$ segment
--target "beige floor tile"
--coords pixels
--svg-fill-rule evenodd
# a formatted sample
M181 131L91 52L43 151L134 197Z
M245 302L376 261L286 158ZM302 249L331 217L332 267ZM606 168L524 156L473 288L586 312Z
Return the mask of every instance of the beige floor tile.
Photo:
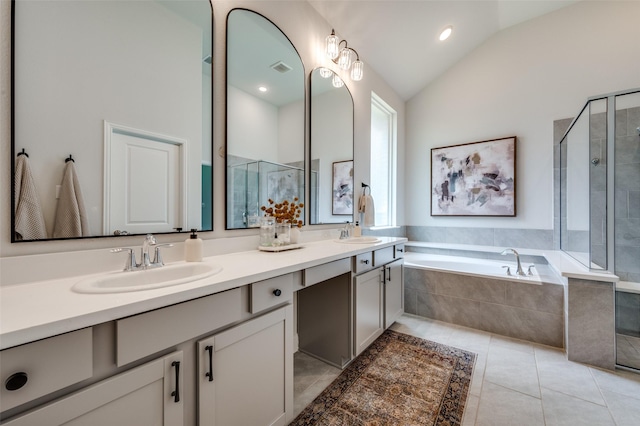
M544 426L544 417L542 407L541 400L491 383L485 382L480 399L475 426L538 426L536 425Z
M480 395L484 378L486 365L487 355L485 354L477 354L472 379L470 384L469 393L472 395L478 396Z
M458 328L454 329L448 339L447 344L451 346L471 351L477 353L487 353L491 339L491 334L486 332L471 329L459 326Z
M596 382L587 366L577 363L568 361L563 353L546 349L535 348L536 357L540 386L549 389L604 406L605 403Z
M496 335L492 335L490 345L498 346L522 352L534 354L534 350L533 345L529 342L522 340L510 338L509 337Z
M479 396L473 395L469 395L469 396L466 402L462 421L461 426L471 426L475 425L478 408L480 399Z
M484 378L485 384L487 381L540 399L540 388L535 357L533 353L527 353L495 345L492 345L489 350Z
M610 412L617 426L636 426L640 425L640 405L638 399L633 398L616 393L604 389L602 392Z
M606 390L631 397L640 400L640 374L622 370L609 371L595 368L591 368L590 370L597 383L601 390Z
M607 407L593 403L558 392L542 387L542 402L544 409L544 415L546 426L574 426L578 425L583 426L615 426L612 416Z

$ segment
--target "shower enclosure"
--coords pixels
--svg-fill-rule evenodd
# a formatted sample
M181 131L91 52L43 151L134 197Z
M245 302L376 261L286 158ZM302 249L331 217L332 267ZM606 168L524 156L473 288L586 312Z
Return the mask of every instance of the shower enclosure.
M260 211L261 206L268 206L270 199L277 203L286 200L290 202L297 198L302 203L305 195L304 187L305 183L304 169L293 165L280 164L267 161L260 160L236 163L228 166L228 183L229 187L227 192L231 197L227 202L227 229L259 227L258 218L264 214ZM304 218L304 208L302 214Z
M620 279L616 286L616 331L617 365L640 370L640 88L601 96L589 98L584 107L572 122L559 144L559 160L560 248L592 270L608 271L617 275Z

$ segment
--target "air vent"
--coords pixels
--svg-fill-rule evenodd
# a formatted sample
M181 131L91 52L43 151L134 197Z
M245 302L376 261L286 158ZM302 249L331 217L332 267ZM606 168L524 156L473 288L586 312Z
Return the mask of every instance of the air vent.
M279 61L271 65L271 68L281 73L285 73L290 71L293 69L282 61Z
M212 64L212 56L210 55L208 55L203 58L203 62L209 64L209 65Z

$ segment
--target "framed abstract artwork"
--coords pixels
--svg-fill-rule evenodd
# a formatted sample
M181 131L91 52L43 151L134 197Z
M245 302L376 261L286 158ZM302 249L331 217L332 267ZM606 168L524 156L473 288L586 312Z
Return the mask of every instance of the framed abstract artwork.
M332 215L353 215L354 183L353 160L348 161L336 162L333 163L332 184Z
M456 145L431 149L431 216L516 216L516 136L504 138Z

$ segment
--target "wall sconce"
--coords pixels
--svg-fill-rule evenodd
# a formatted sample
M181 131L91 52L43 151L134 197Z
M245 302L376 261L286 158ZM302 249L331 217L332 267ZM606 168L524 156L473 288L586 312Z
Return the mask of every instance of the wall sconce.
M351 69L350 75L352 80L359 81L363 78L363 62L359 60L359 55L353 48L349 47L346 40L340 40L335 34L335 30L332 30L331 34L326 39L325 54L343 70L347 70ZM352 60L355 53L355 61ZM343 43L345 46L341 47Z

